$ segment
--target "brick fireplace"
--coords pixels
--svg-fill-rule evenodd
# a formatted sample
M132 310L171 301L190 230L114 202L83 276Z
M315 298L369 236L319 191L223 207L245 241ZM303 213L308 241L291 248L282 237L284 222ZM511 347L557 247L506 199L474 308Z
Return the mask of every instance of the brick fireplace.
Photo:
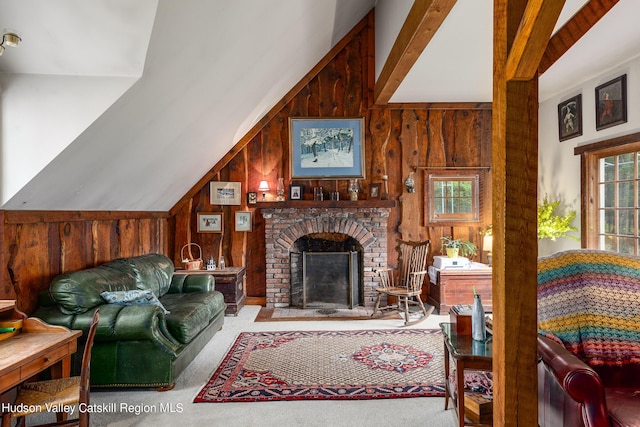
M290 254L297 240L306 236L317 236L341 234L355 239L362 248L362 291L361 302L367 308L372 308L377 295L373 289L379 284L375 269L387 266L387 227L390 211L395 205L394 201L369 200L371 201L299 201L260 203L261 212L265 221L266 263L266 308L289 307L291 302L290 286L291 280Z

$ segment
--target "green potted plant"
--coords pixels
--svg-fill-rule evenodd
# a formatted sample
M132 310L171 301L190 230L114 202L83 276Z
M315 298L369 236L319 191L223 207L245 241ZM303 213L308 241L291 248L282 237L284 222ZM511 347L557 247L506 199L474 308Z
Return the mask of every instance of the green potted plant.
M459 239L455 239L451 236L446 236L441 238L442 249L446 249L447 256L454 258L459 255L464 256L474 256L477 252L477 247L471 241Z
M548 238L554 241L559 237L568 237L578 241L577 238L568 234L570 232L576 232L578 228L571 225L576 215L576 211L571 211L565 216L559 215L555 212L561 202L557 201L550 202L546 196L538 206L537 212L538 220L537 235L539 240Z

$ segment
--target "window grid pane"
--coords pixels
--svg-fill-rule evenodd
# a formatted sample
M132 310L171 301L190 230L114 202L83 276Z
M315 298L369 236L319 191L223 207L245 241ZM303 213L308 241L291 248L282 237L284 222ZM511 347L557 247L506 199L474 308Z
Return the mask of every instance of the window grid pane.
M638 204L640 197L640 169L638 165L640 158L640 152L637 151L599 158L599 174L598 228L599 236L598 241L599 249L637 255L640 238L640 210Z

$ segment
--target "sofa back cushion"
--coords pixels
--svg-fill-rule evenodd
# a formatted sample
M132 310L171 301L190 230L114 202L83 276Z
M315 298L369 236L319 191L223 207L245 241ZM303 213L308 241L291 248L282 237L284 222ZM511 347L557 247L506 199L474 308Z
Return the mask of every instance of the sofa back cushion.
M161 254L148 254L135 257L117 259L106 264L105 267L116 269L133 275L136 282L137 289L143 289L150 290L158 297L162 296L169 290L174 270L174 264L169 258Z
M66 314L79 314L104 303L103 299L100 294L105 291L123 291L136 289L136 280L132 272L123 272L104 265L97 267L64 274L54 278L49 288L51 297L58 305L60 310Z
M169 258L160 254L150 254L137 257L117 259L98 267L64 274L54 278L49 288L52 299L57 303L61 311L66 314L79 314L106 302L101 296L102 292L126 291L139 289L144 290L150 290L158 297L165 294L169 288L174 268L173 264Z
M560 342L576 356L591 366L607 365L614 366L640 363L640 258L616 253L594 250L571 250L538 259L538 329L540 334L551 337Z

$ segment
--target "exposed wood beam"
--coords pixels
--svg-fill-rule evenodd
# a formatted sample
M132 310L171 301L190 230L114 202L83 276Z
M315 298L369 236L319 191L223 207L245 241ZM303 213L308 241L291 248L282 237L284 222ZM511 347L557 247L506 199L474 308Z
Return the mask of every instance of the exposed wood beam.
M519 80L526 81L530 80L536 75L540 62L565 2L564 0L530 0L527 5L515 39L510 50L507 62L506 71L507 80Z
M506 70L508 56L528 7L528 0L494 0L493 102L492 119L492 202L493 250L493 385L494 397L493 426L537 426L537 242L537 184L538 162L537 144L538 132L538 78L536 73L529 81L508 80Z
M590 0L561 28L555 33L549 42L540 63L539 70L540 75L546 71L604 16L610 9L617 4L619 0Z
M388 102L414 64L435 34L455 4L457 0L415 0L413 5L401 29L382 70L374 89L374 104L381 105Z

